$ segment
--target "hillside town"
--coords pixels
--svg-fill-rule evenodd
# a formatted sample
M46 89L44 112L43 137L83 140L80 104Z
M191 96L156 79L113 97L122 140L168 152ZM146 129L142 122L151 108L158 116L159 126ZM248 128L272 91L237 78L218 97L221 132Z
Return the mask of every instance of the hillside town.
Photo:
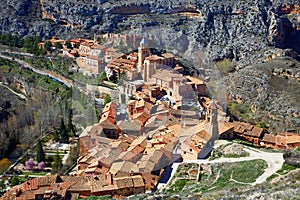
M244 122L230 120L225 110L215 98L211 97L206 82L197 76L186 73L185 67L173 53L153 51L151 47L151 41L131 35L106 34L101 36L95 35L94 41L80 38L67 41L53 38L49 41L54 45L59 42L62 46L62 56L75 58L78 68L74 71L79 71L92 78L97 76L104 72L108 80L119 80L123 83L118 85L116 98L104 105L100 120L96 124L86 127L79 136L79 144L80 154L75 168L67 175L49 175L35 178L13 187L0 199L76 199L91 196L98 196L107 195L119 198L156 190L159 182L166 169L175 162L187 162L207 158L214 147L215 141L219 139L245 141L257 147L277 149L295 148L300 146L300 135L292 132L274 134L268 133L266 129ZM122 54L117 47L102 45L101 41L108 43L112 41L124 44L131 44L133 48L137 47L137 51L132 51L127 54ZM43 41L40 46L46 45ZM126 112L119 111L124 108Z

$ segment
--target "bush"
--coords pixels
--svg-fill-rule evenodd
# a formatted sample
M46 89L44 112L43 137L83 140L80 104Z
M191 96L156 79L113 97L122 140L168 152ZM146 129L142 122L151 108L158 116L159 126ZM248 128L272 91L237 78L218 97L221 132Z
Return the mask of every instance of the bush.
M10 182L11 187L12 186L15 186L20 184L20 180L19 180L18 176L13 176Z
M43 169L47 166L46 165L44 162L40 162L39 164L38 162L38 169L42 171L43 170L45 170Z
M25 166L26 170L33 170L33 169L35 165L35 163L33 159L31 157L29 160L25 162Z
M223 60L216 62L216 66L218 70L219 70L222 75L227 75L232 72L234 72L235 68L235 66L230 59L223 59Z
M251 112L249 106L248 106L244 104L240 104L235 102L231 102L228 107L230 114L231 114L239 118L241 118L245 119L249 118L249 116Z
M0 160L0 171L5 171L10 167L11 163L9 159L8 158L4 158Z

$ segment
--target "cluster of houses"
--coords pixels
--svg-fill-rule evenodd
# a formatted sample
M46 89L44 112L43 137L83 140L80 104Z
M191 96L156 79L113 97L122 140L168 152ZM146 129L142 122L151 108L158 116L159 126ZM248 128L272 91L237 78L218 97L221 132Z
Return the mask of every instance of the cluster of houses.
M286 149L293 149L299 146L300 146L300 135L296 133L291 132L279 133L276 135L268 133L267 131L254 125L252 125L248 123L235 121L230 123L233 128L232 133L230 136L226 135L222 136L221 134L219 138L230 139L240 139L248 142L256 146L266 148L281 149L285 150Z
M145 192L143 179L138 176L132 176L125 179L114 178L102 174L94 176L65 176L53 175L35 178L24 183L20 185L14 187L6 193L0 199L7 200L25 200L48 199L70 199L75 200L80 198L84 198L88 197L92 195L95 196L112 195L116 194L116 196L126 196L133 193L141 193Z
M80 137L80 156L77 161L77 171L70 176L49 176L33 179L13 188L5 194L4 199L49 199L58 197L64 199L73 199L82 198L92 195L109 195L117 197L122 197L143 192L154 190L165 170L173 161L184 160L195 160L207 157L214 146L214 141L219 138L226 139L242 139L262 147L283 148L300 146L300 139L299 135L288 133L283 135L279 134L275 136L267 133L262 128L242 122L229 122L225 113L215 100L208 98L206 83L196 77L183 75L183 68L176 57L169 53L155 55L151 52L147 40L142 39L136 52L121 56L110 55L111 60L105 69L108 78L125 74L127 79L119 88L119 102L108 102L103 109L101 118L97 124L85 128ZM104 50L99 47L99 52L92 42L78 42L78 51L81 56L87 55L85 59ZM120 118L118 110L119 105L127 103L127 113L125 118ZM131 41L132 38L123 38L119 40ZM106 40L114 36L108 34Z
M68 57L75 58L77 64L79 68L78 71L82 72L86 75L96 75L101 74L104 70L105 63L109 63L119 57L123 55L117 51L118 44L129 45L127 44L135 45L136 41L138 40L136 35L125 35L109 33L107 34L99 35L95 35L93 40L82 38L77 38L69 40L65 40L59 39L55 37L49 40L54 47L58 42L63 46L62 53L63 55ZM45 42L41 42L38 46L43 47Z

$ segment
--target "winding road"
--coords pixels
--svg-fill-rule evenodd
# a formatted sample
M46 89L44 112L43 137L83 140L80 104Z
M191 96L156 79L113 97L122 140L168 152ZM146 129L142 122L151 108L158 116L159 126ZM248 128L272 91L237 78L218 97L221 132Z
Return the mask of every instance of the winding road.
M7 88L9 91L16 95L20 98L24 100L28 99L27 98L26 96L20 93L18 93L13 90L9 87L6 85L2 83L4 82L0 82L0 85Z
M14 58L14 62L15 61L24 67L27 68L31 69L32 71L41 75L47 76L65 85L70 88L71 86L71 84L66 81L61 79L61 78L58 77L45 72L36 68L32 66L28 63L22 60ZM5 59L12 60L13 60L13 58L8 56L2 55L0 52L0 57Z
M255 148L249 147L245 147L244 145L244 150L250 154L248 157L230 158L224 158L224 157L217 159L213 160L201 159L197 160L185 161L183 163L191 163L204 164L225 163L229 163L245 161L249 161L259 159L261 159L267 162L268 167L265 169L263 174L257 178L255 182L251 183L249 183L253 186L264 182L270 176L280 169L282 168L282 164L284 163L283 153L276 153L266 152ZM182 163L173 163L171 167L173 169L172 170L171 174L167 183L159 183L157 187L159 191L169 184L177 170L178 166ZM229 143L228 141L222 140L218 140L216 143L215 148L223 144Z

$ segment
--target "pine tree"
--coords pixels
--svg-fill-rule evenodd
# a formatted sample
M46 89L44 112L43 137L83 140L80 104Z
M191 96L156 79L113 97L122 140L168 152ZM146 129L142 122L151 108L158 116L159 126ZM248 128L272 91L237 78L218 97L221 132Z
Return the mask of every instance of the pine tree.
M62 161L57 151L54 157L52 165L51 164L52 169L52 173L55 173L62 169Z
M53 135L53 137L54 141L59 142L60 140L60 136L57 130L56 129Z
M41 142L39 139L36 146L36 159L38 163L43 162L41 161L45 161L45 154L41 144Z
M68 125L67 130L69 134L69 136L74 136L76 132L75 127L72 121L72 113L70 110L68 118Z
M66 143L70 142L69 141L69 137L68 134L67 129L66 127L63 119L61 119L60 128L60 130L61 142Z

